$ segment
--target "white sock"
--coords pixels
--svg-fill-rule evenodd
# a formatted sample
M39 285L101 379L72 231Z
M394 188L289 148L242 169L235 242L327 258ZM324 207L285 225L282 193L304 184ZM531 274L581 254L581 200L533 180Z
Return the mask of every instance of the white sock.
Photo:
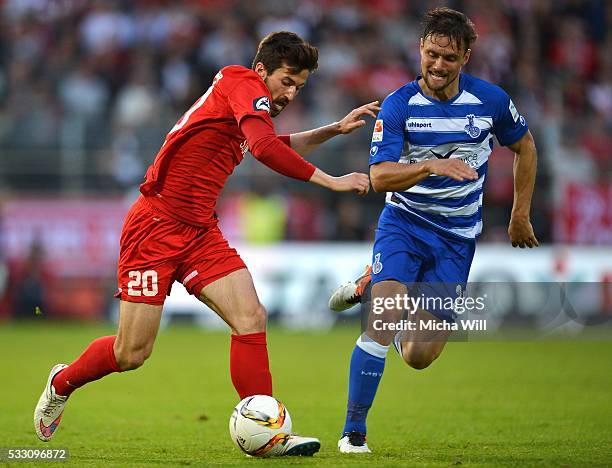
M364 333L356 340L356 345L365 352L373 356L383 359L385 359L388 352L389 346L385 346L380 344L369 337Z

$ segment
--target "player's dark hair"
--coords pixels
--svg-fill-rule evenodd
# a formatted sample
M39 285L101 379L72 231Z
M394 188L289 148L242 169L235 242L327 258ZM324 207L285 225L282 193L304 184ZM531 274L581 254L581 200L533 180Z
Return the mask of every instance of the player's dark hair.
M291 73L296 74L304 70L311 72L317 69L318 63L318 50L295 33L286 31L280 31L271 33L262 39L260 43L252 64L253 70L257 63L261 62L264 66L269 75L284 64L289 67Z
M438 35L450 38L460 49L462 46L464 51L470 48L477 38L474 25L470 19L464 14L458 11L445 7L431 9L425 13L423 24L424 28L422 38L425 39L431 36Z

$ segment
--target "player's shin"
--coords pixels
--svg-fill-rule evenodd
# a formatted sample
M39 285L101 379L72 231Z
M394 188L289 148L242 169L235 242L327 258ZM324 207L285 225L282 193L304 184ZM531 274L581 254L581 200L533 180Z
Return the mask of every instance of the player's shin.
M230 360L230 370L232 382L241 399L255 394L272 396L272 380L269 368L269 362L267 348L266 333L264 332L241 335L231 335Z
M349 390L346 419L343 433L358 432L366 434L366 420L368 412L374 400L378 386L383 374L388 347L380 344L370 338L365 333L358 338L351 358L349 378Z
M79 357L71 364L57 374L54 378L52 383L55 390L58 395L69 396L73 391L89 382L97 380L113 372L121 372L115 358L113 347L116 336L109 336L101 337L93 341Z

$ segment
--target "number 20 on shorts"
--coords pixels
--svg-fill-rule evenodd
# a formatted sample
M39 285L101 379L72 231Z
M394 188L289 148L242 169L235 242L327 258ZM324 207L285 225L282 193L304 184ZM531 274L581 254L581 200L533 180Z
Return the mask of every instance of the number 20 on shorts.
M142 272L133 270L128 272L130 280L128 283L128 295L133 296L155 296L158 292L158 281L157 272L154 270L149 270Z

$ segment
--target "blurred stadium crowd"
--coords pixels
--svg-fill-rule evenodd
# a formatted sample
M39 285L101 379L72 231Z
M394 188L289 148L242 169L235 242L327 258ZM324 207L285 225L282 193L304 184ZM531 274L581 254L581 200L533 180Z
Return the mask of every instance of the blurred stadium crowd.
M397 0L194 0L190 1L160 0L0 0L0 183L6 196L18 194L103 194L134 193L169 128L208 86L216 70L228 64L249 65L259 38L273 30L293 30L308 39L320 49L319 67L298 99L276 121L278 132L298 131L331 122L361 103L383 98L395 88L413 79L419 70L420 19L424 10L442 4L464 11L474 22L479 35L467 72L504 86L528 121L539 148L540 162L533 212L534 227L541 241L606 244L611 242L609 219L610 204L612 130L612 5L604 0L473 0L441 2ZM374 193L364 199L327 193L281 177L246 158L230 185L219 211L230 237L257 242L284 240L369 240L384 198ZM513 195L511 153L498 147L492 156L486 190L483 241L504 241ZM331 174L366 169L372 122L366 130L332 141L312 159ZM593 209L581 203L594 197L600 202Z
M259 39L269 32L284 29L297 32L320 49L319 68L300 95L275 122L279 133L299 131L335 121L355 106L384 97L419 73L420 18L425 10L443 4L463 11L474 21L479 36L466 71L505 87L530 125L541 156L531 221L541 242L612 246L612 53L612 5L607 0L471 0L460 1L354 0L0 0L0 294L0 315L29 316L40 307L53 316L95 317L105 310L114 290L117 238L126 207L118 198L133 200L145 171L173 123L208 87L217 69L229 64L249 65ZM364 200L352 195L339 195L281 177L247 157L233 175L218 208L223 230L232 242L270 243L285 240L370 241L383 201L383 194L370 193ZM497 146L490 160L485 193L484 231L480 241L507 243L506 230L513 198L512 153ZM311 159L332 174L366 170L372 121L365 129L326 143Z

